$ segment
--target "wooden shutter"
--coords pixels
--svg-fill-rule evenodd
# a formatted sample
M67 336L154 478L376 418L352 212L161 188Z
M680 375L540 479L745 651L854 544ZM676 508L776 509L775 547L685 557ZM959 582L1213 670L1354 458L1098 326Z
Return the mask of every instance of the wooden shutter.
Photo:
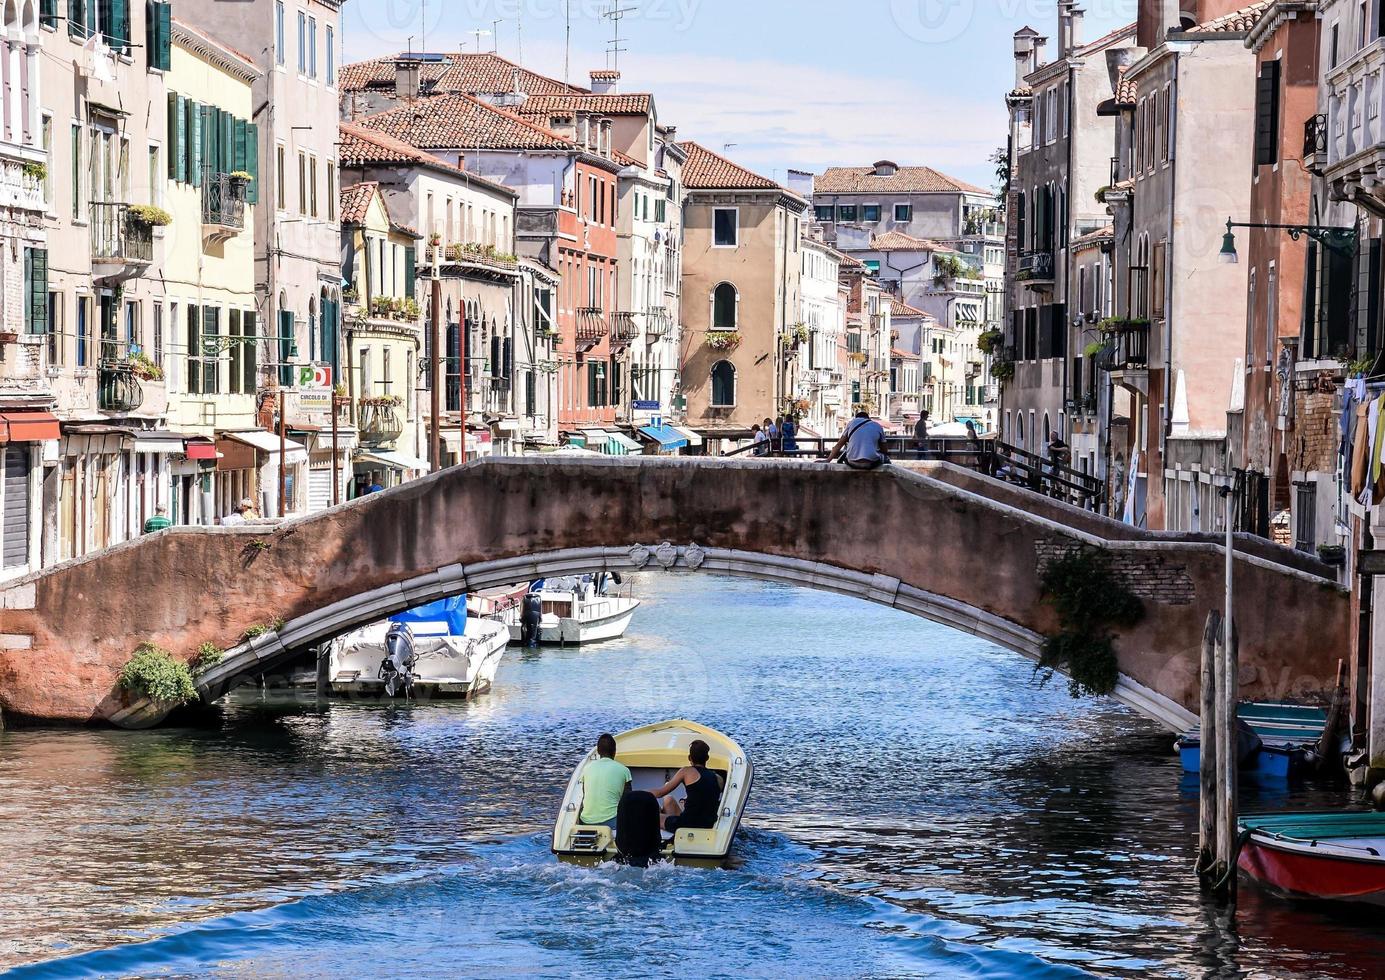
M230 113L218 110L220 139L219 171L223 173L229 173L240 168L234 166L235 138L236 134L235 119Z
M169 146L171 175L178 182L187 182L187 158L188 106L185 96L170 94L170 101L176 99L176 106L174 116L174 133Z
M502 364L501 377L508 379L512 379L513 363L513 338L505 337L502 343Z
M257 390L258 339L244 345L242 353L242 386L245 393L253 394ZM257 326L257 314L253 311L245 311L242 316L242 336L249 338L258 338Z
M41 0L40 7L40 21L43 26L51 27L55 27L57 22L57 0Z
M189 159L189 182L196 187L200 187L202 182L202 169L205 159L205 142L207 138L206 111L207 107L189 100L188 113L190 124L188 129Z
M252 204L258 203L258 189L260 176L259 165L259 159L258 128L257 124L246 122L246 163L245 170L250 174L252 178L247 187L247 201Z
M292 310L281 310L279 314L278 340L279 382L281 387L290 387L292 383L292 367L289 362L294 338L294 320Z
M177 142L178 136L178 98L175 92L167 92L166 135L166 157L167 175L170 180L177 180L178 164Z
M129 0L109 0L108 5L110 18L106 23L106 36L111 47L117 51L124 52L129 48L130 39Z
M1351 301L1353 262L1351 256L1334 249L1323 249L1326 271L1322 285L1323 304L1326 310L1325 323L1326 329L1324 354L1331 356L1344 356L1348 353L1351 327Z
M187 304L186 312L187 349L186 353L187 369L187 389L189 394L200 394L202 386L201 363L202 348L201 335L201 316L199 307L194 304Z
M25 248L26 317L27 333L35 335L47 334L49 329L48 296L48 254L45 248Z
M1356 356L1359 358L1378 351L1379 298L1381 271L1381 240L1377 238L1362 242L1357 254L1357 285L1355 298Z
M416 299L416 248L412 245L405 248L404 257L405 294L408 298Z
M219 392L219 358L215 341L219 334L219 320L220 308L212 306L203 307L203 319L204 361L204 382L203 393L213 394Z
M233 120L234 132L234 155L232 163L232 170L239 172L248 172L247 133L247 121L238 118Z
M164 71L171 71L171 4L167 2L157 2L153 4L155 21L155 36L153 48L153 66Z
M1277 60L1264 63L1257 79L1255 135L1255 161L1257 165L1272 165L1277 162L1280 64Z
M68 0L68 21L69 35L84 39L86 31L85 27L86 21L85 4L84 0Z
M0 560L7 569L28 564L30 511L29 482L31 455L28 443L7 446L4 451L3 482L3 548L0 552Z
M491 377L496 378L500 377L501 363L502 359L501 354L501 338L497 335L491 336L490 353L490 373Z
M1318 338L1319 298L1318 293L1319 259L1318 244L1314 241L1310 241L1307 246L1305 266L1304 293L1300 349L1303 353L1304 360L1318 357Z

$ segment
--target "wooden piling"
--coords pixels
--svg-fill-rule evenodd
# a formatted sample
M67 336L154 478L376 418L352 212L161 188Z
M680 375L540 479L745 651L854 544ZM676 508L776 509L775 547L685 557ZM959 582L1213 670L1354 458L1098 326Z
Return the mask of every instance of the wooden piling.
M1217 648L1222 629L1220 614L1214 609L1208 615L1201 646L1200 703L1199 793L1199 848L1196 869L1204 884L1211 884L1214 880L1217 852L1218 801L1217 786Z
M1229 626L1224 622L1224 638L1221 644L1219 679L1221 683L1217 695L1217 716L1219 728L1218 764L1219 782L1218 790L1217 863L1221 871L1218 891L1220 896L1234 903L1236 891L1236 839L1238 831L1237 804L1238 776L1238 729L1236 717L1238 698L1238 639L1234 620Z

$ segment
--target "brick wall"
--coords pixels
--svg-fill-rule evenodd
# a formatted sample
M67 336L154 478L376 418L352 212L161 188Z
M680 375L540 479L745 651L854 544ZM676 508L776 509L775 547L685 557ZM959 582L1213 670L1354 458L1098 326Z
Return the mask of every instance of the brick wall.
M1294 429L1286 434L1286 448L1291 470L1301 472L1317 471L1330 473L1335 470L1339 441L1338 414L1334 407L1337 399L1335 387L1315 386L1311 391L1295 391Z
M1184 606L1191 604L1195 597L1195 586L1186 566L1161 554L1140 550L1111 549L1107 552L1111 559L1113 571L1133 594L1144 600L1163 605ZM1037 543L1040 576L1050 563L1080 548L1078 544L1067 540L1049 539Z

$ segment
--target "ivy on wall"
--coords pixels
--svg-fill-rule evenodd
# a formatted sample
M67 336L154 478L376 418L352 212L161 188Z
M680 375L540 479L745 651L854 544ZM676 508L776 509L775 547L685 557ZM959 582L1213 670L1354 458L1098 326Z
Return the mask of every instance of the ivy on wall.
M1144 615L1142 600L1132 593L1113 569L1106 553L1096 548L1084 547L1071 551L1050 563L1043 571L1040 585L1044 600L1055 608L1060 622L1060 632L1045 639L1036 672L1045 685L1059 669L1069 676L1069 694L1074 697L1108 695L1114 690L1119 675L1113 641L1113 629L1135 625Z

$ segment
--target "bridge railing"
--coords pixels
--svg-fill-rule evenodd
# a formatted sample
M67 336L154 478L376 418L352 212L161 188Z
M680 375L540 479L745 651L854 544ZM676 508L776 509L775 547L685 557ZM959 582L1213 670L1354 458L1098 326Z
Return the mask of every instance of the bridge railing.
M1105 488L1101 480L1054 458L1033 453L992 438L983 438L973 442L965 438L930 438L920 445L912 436L887 436L887 449L892 460L925 460L949 462L1090 510L1098 510L1104 500ZM825 459L838 440L819 437L800 437L795 440L796 448L786 451L772 442L744 446L723 455L730 457L762 457L813 459Z

